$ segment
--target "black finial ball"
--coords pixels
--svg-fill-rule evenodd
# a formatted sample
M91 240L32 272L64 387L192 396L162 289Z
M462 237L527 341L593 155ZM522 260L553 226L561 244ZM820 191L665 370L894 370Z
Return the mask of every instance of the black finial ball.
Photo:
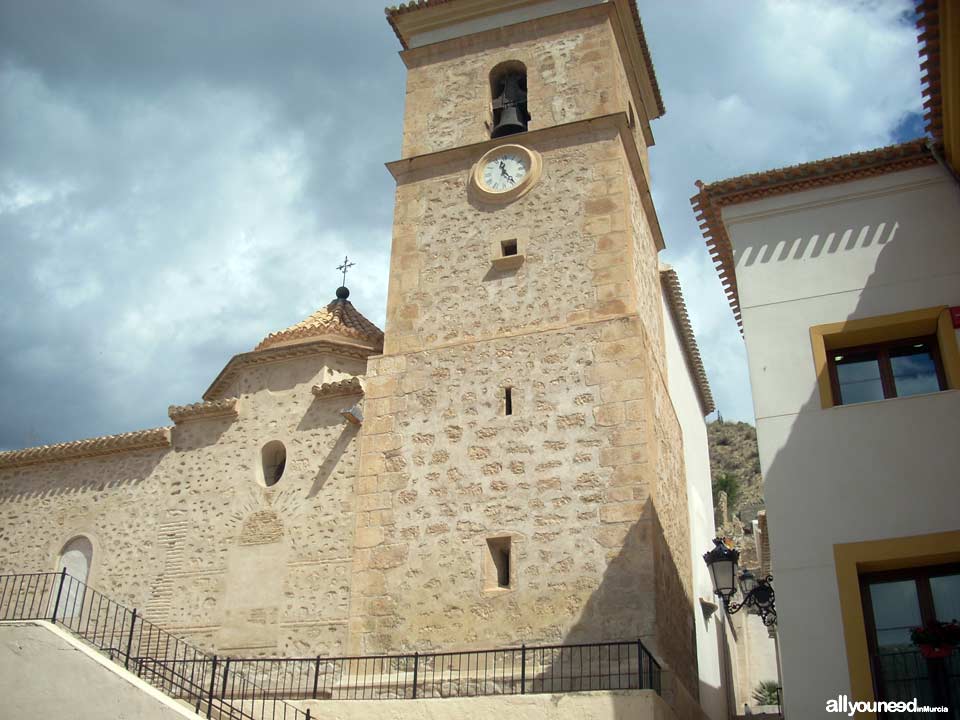
M336 297L341 300L346 300L349 296L350 292L348 288L344 286L342 286L336 289Z

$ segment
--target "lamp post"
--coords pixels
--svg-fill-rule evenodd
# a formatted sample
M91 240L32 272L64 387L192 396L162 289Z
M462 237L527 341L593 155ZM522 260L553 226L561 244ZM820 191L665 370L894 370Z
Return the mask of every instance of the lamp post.
M776 624L775 594L772 585L772 575L759 579L750 571L745 569L738 574L739 551L719 538L714 538L714 548L704 554L704 560L710 572L715 594L720 596L727 614L734 614L744 607L751 608L759 615L765 626L769 627ZM742 598L741 602L733 602L738 582Z

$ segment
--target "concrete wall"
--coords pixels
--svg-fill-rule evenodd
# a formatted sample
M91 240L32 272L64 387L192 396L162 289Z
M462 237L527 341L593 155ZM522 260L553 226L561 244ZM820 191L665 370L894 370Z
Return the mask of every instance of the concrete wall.
M515 695L468 698L453 698L429 700L412 700L299 702L295 704L305 709L310 708L313 716L330 720L366 720L373 717L389 720L489 720L489 718L507 716L515 720L675 720L676 716L662 699L651 691L598 691L555 695Z
M193 712L90 649L61 629L44 622L31 623L0 623L0 695L3 699L2 715L6 718L68 717L72 720L172 720L197 717ZM305 710L309 708L313 716L336 720L349 720L374 717L395 720L434 720L488 718L506 713L515 719L601 720L674 720L678 717L654 691L597 691L554 695L545 694L423 700L329 701L302 701L291 703Z
M936 165L726 208L723 217L733 243L757 421L761 467L764 477L776 587L787 715L794 717L821 717L826 699L850 691L833 557L833 544L954 530L960 527L955 503L943 501L954 496L960 449L955 437L960 408L960 392L952 391L821 410L808 331L813 325L944 305L960 305L960 247L955 230L960 224L960 195L955 184Z
M0 715L11 720L24 718L68 718L78 720L178 720L197 716L118 666L111 663L62 631L46 623L0 623Z
M445 26L437 29L413 34L409 40L409 46L413 48L480 32L547 16L597 3L605 0L548 0L490 14L463 22Z
M728 708L727 691L724 680L726 658L724 654L722 617L715 614L709 619L700 607L699 598L715 601L709 571L699 557L710 548L715 535L710 464L705 421L696 390L695 380L689 369L682 347L682 342L665 298L663 310L669 393L682 431L690 532L690 549L698 666L700 703L711 720L720 720L727 717Z
M759 616L742 611L726 620L726 624L733 639L731 661L735 667L734 678L731 689L731 698L738 713L743 713L745 704L754 713L762 712L762 706L758 706L752 694L760 683L766 681L779 682L777 666L776 645Z

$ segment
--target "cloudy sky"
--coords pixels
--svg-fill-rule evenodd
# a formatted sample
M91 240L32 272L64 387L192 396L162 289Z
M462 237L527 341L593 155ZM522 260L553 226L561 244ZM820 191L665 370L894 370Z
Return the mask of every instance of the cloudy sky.
M316 0L189 2L185 0L0 0L0 391L0 450L170 424L166 406L196 401L232 354L249 350L268 332L295 322L330 300L339 280L335 267L347 252L358 263L348 279L354 303L376 323L383 324L394 183L382 163L398 158L405 84L398 43L382 14L383 0ZM909 0L689 2L639 0L668 114L654 123L655 146L651 152L655 200L668 248L662 259L678 267L717 403L725 418L753 419L743 346L688 204L697 178L705 181L883 145L921 135L917 49Z

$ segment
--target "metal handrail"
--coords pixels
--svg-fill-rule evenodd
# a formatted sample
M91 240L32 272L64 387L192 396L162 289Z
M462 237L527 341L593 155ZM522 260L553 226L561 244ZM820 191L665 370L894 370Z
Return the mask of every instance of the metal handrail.
M39 573L0 575L0 620L43 620L58 624L170 696L189 702L199 714L233 720L310 720L310 710L304 712L276 697L270 697L250 679L240 674L230 674L230 660L209 655L143 618L136 609L129 609L63 571L59 573ZM189 677L175 667L187 661L192 665Z
M567 692L613 689L652 689L659 693L661 689L661 666L639 640L613 642L511 647L485 650L446 651L431 653L299 657L293 658L231 658L232 667L277 697L304 699L403 699Z
M427 653L275 658L239 658L211 656L179 639L64 572L0 575L0 619L44 619L59 623L164 692L193 704L197 712L247 720L273 718L310 719L310 710L304 712L282 701L312 699L404 699L571 692L622 689L648 689L661 693L661 666L640 640L541 645Z

